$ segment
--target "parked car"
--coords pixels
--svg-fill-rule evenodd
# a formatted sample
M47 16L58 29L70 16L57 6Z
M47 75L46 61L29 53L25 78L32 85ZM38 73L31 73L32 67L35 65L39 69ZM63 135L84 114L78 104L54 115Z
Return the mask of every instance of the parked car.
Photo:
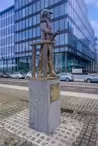
M32 72L30 71L26 74L25 79L30 79L32 76Z
M18 72L8 75L11 77L9 78L18 79L24 79L25 78L24 74L22 74Z
M0 78L3 78L4 75L1 71L0 74Z
M32 77L32 72L30 71L26 74L25 79L31 79ZM37 77L37 74L35 74L35 77Z
M60 81L66 81L67 82L75 80L74 79L73 75L69 73L61 73L59 74L60 78Z
M4 73L3 76L5 78L9 78L10 76L10 74L6 73Z
M90 74L83 80L88 83L94 82L98 82L98 75L94 74Z

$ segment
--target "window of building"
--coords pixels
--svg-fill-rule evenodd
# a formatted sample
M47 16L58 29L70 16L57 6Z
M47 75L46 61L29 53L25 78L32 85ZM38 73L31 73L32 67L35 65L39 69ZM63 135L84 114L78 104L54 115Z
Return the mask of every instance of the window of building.
M22 16L25 17L26 16L25 9L25 7L22 11Z
M68 44L68 33L65 33L65 44Z
M33 25L32 21L33 23L32 18L31 16L29 19L29 26L32 26Z
M33 6L33 13L37 12L36 11L36 3L34 3Z
M28 30L26 30L25 33L26 39L28 39Z
M55 21L54 23L53 30L56 32L58 30L59 26L59 21ZM61 29L61 28L60 27L60 29Z
M64 34L60 34L60 45L64 45L65 43L65 39Z
M26 26L26 23L24 19L22 22L22 24L23 30Z
M68 3L65 3L64 7L65 5L65 14L67 14L67 10L68 6L67 7Z
M39 1L36 3L37 7L36 11L39 11L40 9L40 1Z
M28 19L26 19L26 27L30 26L29 25Z
M58 22L60 22L60 30L61 30L65 29L65 25L64 21L65 23L64 19L62 19Z
M29 12L28 7L25 9L26 13L25 11L26 15L27 17Z
M56 45L59 45L59 35L57 35L55 39L56 41Z
M44 8L45 7L46 9L49 5L49 0L45 0Z
M32 38L33 34L32 29L30 29L29 32L29 38Z
M49 0L51 6L52 5L54 4L54 0Z
M63 4L59 6L58 9L59 16L66 14L65 13L64 4Z
M40 0L41 2L41 9L43 9L45 5L44 4L44 0Z
M40 36L40 27L37 27L37 36Z
M55 71L57 72L61 72L66 70L64 70L65 68L65 54L63 53L55 53L54 57Z
M37 18L37 24L40 23L40 15L38 13Z
M21 33L23 33L23 40L25 40L26 35L25 37L26 32L25 31Z
M36 16L33 16L33 25L36 25Z
M30 2L28 3L32 2L32 0L27 0Z
M36 28L33 28L33 37L36 37Z
M31 4L29 7L29 14L32 14L33 12L33 8Z
M54 17L58 17L60 13L59 8L60 7L56 7L55 6L54 11L53 13Z

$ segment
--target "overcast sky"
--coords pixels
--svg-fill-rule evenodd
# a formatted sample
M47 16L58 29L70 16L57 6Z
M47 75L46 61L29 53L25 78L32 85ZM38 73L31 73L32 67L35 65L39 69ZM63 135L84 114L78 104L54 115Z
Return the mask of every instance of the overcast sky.
M87 4L88 9L89 19L95 31L96 36L98 37L98 0L85 0Z
M89 17L89 19L91 23L93 28L94 28L95 32L95 33L98 37L98 0L85 0L85 1L87 4L88 11ZM0 11L1 11L12 5L13 5L14 1L15 0L0 0L1 1L0 4Z
M13 5L14 1L15 0L0 0L0 11L1 11L12 5Z

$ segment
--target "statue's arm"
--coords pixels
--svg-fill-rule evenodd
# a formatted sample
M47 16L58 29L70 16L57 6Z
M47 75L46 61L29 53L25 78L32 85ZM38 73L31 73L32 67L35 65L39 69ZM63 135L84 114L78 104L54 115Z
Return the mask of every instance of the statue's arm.
M41 23L41 28L42 32L46 33L44 34L48 34L52 35L52 31L47 28L47 24L48 23L45 22Z

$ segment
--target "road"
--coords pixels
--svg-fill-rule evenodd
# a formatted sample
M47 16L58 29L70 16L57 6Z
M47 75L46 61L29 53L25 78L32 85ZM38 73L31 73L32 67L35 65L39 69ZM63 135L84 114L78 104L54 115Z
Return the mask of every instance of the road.
M61 90L64 91L76 92L83 93L88 93L91 94L89 93L94 94L98 94L98 84L96 83L91 83L77 82L62 82L61 85Z
M62 82L60 83L61 87L61 91L78 92L81 93L98 94L98 83L91 83L77 82ZM5 79L1 78L0 80L0 84L6 84L13 85L24 86L28 86L28 80L24 80L22 79L23 80L11 79Z

